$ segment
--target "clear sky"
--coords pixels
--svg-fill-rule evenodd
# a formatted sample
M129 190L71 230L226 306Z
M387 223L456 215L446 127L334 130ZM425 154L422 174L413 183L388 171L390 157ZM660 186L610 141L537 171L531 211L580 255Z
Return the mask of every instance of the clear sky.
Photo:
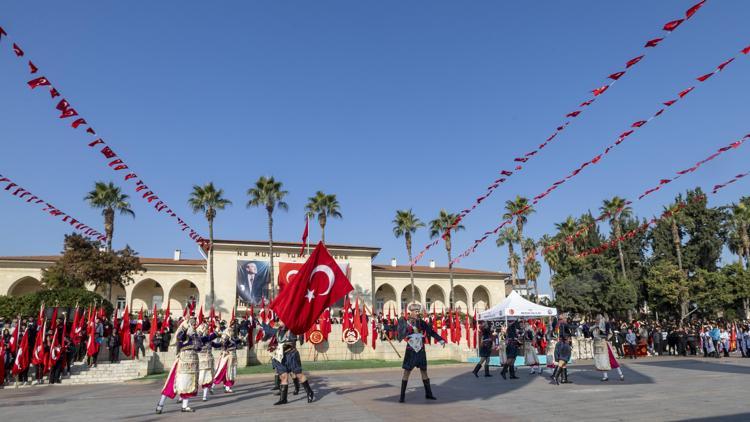
M192 185L214 181L235 204L216 218L217 238L267 239L265 211L245 208L247 188L261 175L275 175L289 191L289 212L276 214L275 239L297 241L303 227L303 205L317 189L338 195L344 219L329 223L328 242L382 246L378 262L406 261L403 240L393 238L391 222L396 209L411 207L422 220L434 219L441 207L455 212L468 205L515 156L542 142L592 88L638 53L646 40L662 35L661 25L682 15L697 0L651 1L342 1L242 1L74 2L5 0L0 23L95 128L169 205L203 233L208 233L202 216L191 214L186 203ZM704 8L653 51L543 153L464 221L467 230L455 235L455 255L498 222L504 201L518 194L532 196L598 153L632 122L653 114L659 105L750 43L750 1L709 0ZM747 96L750 79L750 58L744 56L629 140L607 158L552 194L530 218L526 234L539 237L568 215L598 209L603 198L617 195L633 198L648 187L750 131ZM5 41L0 49L0 171L65 211L99 228L103 217L81 200L96 180L114 180L133 193L105 164L100 155L83 146L85 138L60 121L46 92L27 89L28 72ZM5 193L0 196L0 255L58 253L69 227ZM130 244L146 257L168 257L176 247L195 258L198 250L167 216L156 213L139 198L132 198L136 217L116 219L115 247ZM680 190L700 185L708 187L750 167L748 145L633 206L639 216L652 216ZM460 266L507 271L505 253L489 241ZM744 181L711 198L712 205L730 202L749 191ZM441 246L425 258L446 265L445 251ZM424 229L414 238L417 250L430 239ZM548 291L546 269L539 284Z

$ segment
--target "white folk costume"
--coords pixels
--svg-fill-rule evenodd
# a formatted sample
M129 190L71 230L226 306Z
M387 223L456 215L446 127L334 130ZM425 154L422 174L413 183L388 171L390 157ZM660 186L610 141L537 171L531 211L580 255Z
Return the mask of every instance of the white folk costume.
M216 337L216 333L207 334L208 328L205 322L198 327L197 332L202 343L199 348L196 343L195 348L197 352L199 365L198 378L198 382L203 391L203 401L207 401L209 391L213 394L214 374L215 360L211 349L219 347L219 343L215 341Z
M236 352L237 342L230 334L231 329L225 329L219 341L219 344L222 350L215 372L216 374L213 380L214 385L224 384L225 392L229 393L233 392L231 388L235 383L237 372L237 357Z
M193 412L194 410L188 406L189 398L197 394L199 383L198 379L199 367L199 359L194 346L202 344L201 338L194 329L195 319L192 318L183 322L178 329L176 333L177 357L170 371L162 391L162 395L156 410L157 413L161 413L167 397L174 399L178 394L182 400L182 412Z
M607 325L602 321L600 321L597 327L595 327L592 333L594 338L593 345L594 364L596 369L602 372L602 377L601 381L608 381L608 370L616 369L619 375L621 381L624 381L624 376L619 364L616 359L611 345L607 339Z
M537 356L536 341L536 335L534 331L528 326L524 334L524 361L525 365L530 367L530 374L533 374L537 372L541 375L542 373L539 360Z

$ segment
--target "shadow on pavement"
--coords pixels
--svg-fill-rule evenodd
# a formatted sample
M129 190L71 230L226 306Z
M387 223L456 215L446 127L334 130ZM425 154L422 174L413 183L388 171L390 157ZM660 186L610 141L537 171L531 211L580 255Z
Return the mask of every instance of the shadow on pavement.
M743 374L750 374L750 366L746 366L729 363L722 363L722 359L732 359L730 358L724 358L720 359L712 358L705 358L704 360L696 359L658 361L660 360L637 363L640 365L651 366L655 366L667 368L676 368L681 369L714 372L729 372Z
M687 419L681 420L687 422L710 422L741 421L746 421L750 420L750 413L739 413L741 414L724 415L720 416L699 418Z

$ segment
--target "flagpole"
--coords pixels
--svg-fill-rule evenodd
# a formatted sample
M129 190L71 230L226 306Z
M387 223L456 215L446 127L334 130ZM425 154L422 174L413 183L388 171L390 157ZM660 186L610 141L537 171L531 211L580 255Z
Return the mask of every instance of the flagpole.
M308 235L306 240L307 246L306 245L307 250L307 254L309 257L310 253L310 241L309 243L310 235L309 216L310 215L306 214L306 226L308 229Z

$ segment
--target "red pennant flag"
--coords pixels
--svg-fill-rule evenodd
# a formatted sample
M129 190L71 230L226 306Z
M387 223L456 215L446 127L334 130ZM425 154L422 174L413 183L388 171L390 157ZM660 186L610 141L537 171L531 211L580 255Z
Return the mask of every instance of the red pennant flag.
M651 47L655 47L665 38L655 38L655 39L648 40L644 47L647 48Z
M28 63L30 69L30 73L33 74L37 73L38 72L38 68L30 61Z
M578 116L581 112L580 110L572 112L571 112L566 115L566 117L573 118Z
M595 95L593 96L598 96L604 93L609 87L609 85L605 85L603 86L592 91L592 93Z
M621 71L619 72L614 73L610 75L609 74L609 78L614 80L618 80L626 73L625 71Z
M12 47L14 51L15 54L19 57L23 56L24 54L23 50L15 43L14 43Z
M729 64L735 60L735 58L731 58L722 63L717 67L719 71L721 71Z
M664 25L663 30L670 32L677 28L684 20L685 19L678 19L669 22Z
M29 345L28 336L29 331L25 330L24 334L17 346L16 356L14 362L12 370L12 375L17 375L25 371L29 367L28 350Z
M307 243L308 239L309 231L309 216L306 216L306 221L304 230L301 238L302 240L302 244L300 252L300 256L304 256L305 247Z
M701 82L703 82L708 79L712 76L713 76L714 72L713 72L706 74L697 78L696 79Z
M636 128L638 128L646 124L648 122L644 120L640 120L642 121L637 121L632 124L631 127Z
M748 46L744 48L740 51L744 54L746 54L750 53L750 46Z
M296 282L283 291L272 303L271 307L292 332L299 335L305 332L325 310L348 293L353 290L351 283L324 246L321 241L300 270L296 277Z
M678 101L679 100L670 100L663 103L663 104L668 107L672 105Z
M694 86L680 92L678 95L681 98L683 98L694 89L696 88Z
M197 319L197 324L199 325L203 323L205 318L204 317L203 308L202 306L199 310L198 316Z
M633 66L643 59L643 57L646 55L642 55L629 60L626 64L626 68L629 68Z
M27 82L31 89L34 89L40 86L50 86L51 84L46 77L40 77L31 80Z
M690 19L704 4L706 0L703 0L691 7L686 11L686 19Z
M1 27L0 28L0 38L1 40L3 36L7 36L7 34L5 30Z
M510 172L512 171L502 170L500 173L505 176L510 176L514 173Z
M155 343L155 338L157 330L157 312L156 305L154 302L153 308L151 325L149 335L149 347L152 351L156 351L157 346Z

